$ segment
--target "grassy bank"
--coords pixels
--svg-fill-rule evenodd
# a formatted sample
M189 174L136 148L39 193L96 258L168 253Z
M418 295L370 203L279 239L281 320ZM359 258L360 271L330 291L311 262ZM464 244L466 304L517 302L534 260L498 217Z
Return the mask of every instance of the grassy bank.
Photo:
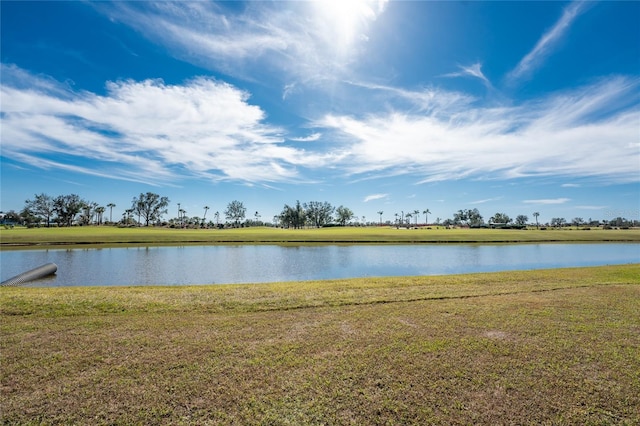
M429 277L382 278L254 285L105 288L0 288L2 422L8 424L504 424L636 424L640 423L640 265Z
M79 227L71 228L17 228L0 230L0 249L14 249L21 246L47 246L63 244L79 245L158 244L274 243L278 244L297 243L447 243L466 242L470 243L529 242L597 242L608 241L625 242L629 241L640 242L640 229L622 230L611 230L595 229L585 230L571 229L549 230L447 229L442 228L398 229L391 227L356 227L289 230L261 227L237 229L213 230L153 228Z

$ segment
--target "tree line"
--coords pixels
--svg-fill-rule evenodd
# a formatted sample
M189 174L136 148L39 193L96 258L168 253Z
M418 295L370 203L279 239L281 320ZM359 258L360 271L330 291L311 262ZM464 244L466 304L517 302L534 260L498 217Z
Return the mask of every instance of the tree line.
M34 195L33 199L27 199L21 212L9 211L2 216L2 224L12 223L30 226L57 226L117 224L123 226L145 225L199 228L220 227L262 226L266 225L297 229L306 227L345 226L356 223L362 225L384 225L400 227L418 226L421 214L425 215L421 226L429 226L430 209L394 212L394 220L382 221L383 211L378 211L379 220L366 222L364 215L361 221L350 208L341 205L336 207L326 201L311 201L302 203L298 201L293 205L285 204L281 212L273 217L273 222L261 221L261 215L256 211L252 219L246 217L247 209L241 201L234 200L229 203L224 211L225 223L221 223L218 210L213 215L214 220L205 220L210 206L205 206L203 217L187 216L187 212L178 203L178 216L164 221L163 216L167 214L170 201L167 197L151 192L147 192L133 198L130 207L123 212L122 218L114 222L112 216L113 208L117 206L113 203L102 206L95 202L85 200L76 194L61 195L53 197L44 193ZM529 225L529 216L521 214L513 218L502 212L497 212L486 221L479 211L475 208L458 210L452 217L444 220L438 217L432 222L435 226L482 228L523 228ZM617 227L622 228L640 226L640 221L617 217L608 221L586 220L578 216L569 221L564 218L552 218L549 223L543 224L538 223L539 212L534 212L535 226L561 228L567 226L586 227L590 226Z
M13 222L29 226L43 224L49 227L53 224L60 226L85 225L95 224L100 225L107 222L104 216L108 207L109 211L109 223L113 223L112 215L113 207L117 206L113 203L102 206L95 202L86 200L76 194L60 195L55 197L42 193L36 195L31 199L27 199L23 209L18 213L10 211L3 215L3 222ZM162 215L167 213L167 207L169 203L169 199L150 192L145 194L141 193L139 197L134 197L130 209L126 209L119 223L129 223L137 214L139 223L144 222L147 226L154 223L160 219Z
M297 229L308 226L319 228L334 223L345 227L355 216L352 210L345 206L333 207L329 202L312 201L301 204L298 200L293 207L285 204L281 213L275 217L276 224L284 228L292 228Z
M213 216L215 221L205 219L210 207L205 206L202 218L196 216L188 217L186 212L178 202L178 216L164 221L163 216L167 214L170 201L167 197L151 192L147 192L133 198L130 208L125 209L120 220L113 221L113 208L117 206L113 203L102 206L95 202L86 200L75 194L53 196L43 193L34 195L34 197L25 201L24 208L18 213L10 211L2 216L3 223L13 223L31 226L57 226L117 224L122 225L159 225L175 227L234 227L271 224L260 221L261 215L256 211L254 215L255 220L246 219L246 208L241 201L235 200L229 203L224 211L225 223L220 224L220 213L216 211ZM331 224L347 225L355 215L350 209L343 206L335 207L327 202L312 201L301 205L299 200L294 207L285 204L281 213L273 217L273 224L277 226L299 228L306 226L322 227ZM107 213L109 220L104 220Z

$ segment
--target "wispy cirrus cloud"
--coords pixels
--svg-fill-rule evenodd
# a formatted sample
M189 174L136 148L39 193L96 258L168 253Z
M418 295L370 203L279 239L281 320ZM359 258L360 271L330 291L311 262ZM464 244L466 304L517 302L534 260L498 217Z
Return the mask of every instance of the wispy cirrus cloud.
M427 182L475 177L503 179L534 176L590 177L613 182L638 182L637 164L639 152L635 145L640 114L639 78L611 77L587 86L552 94L517 105L486 107L456 103L433 103L434 109L417 113L397 110L383 113L372 113L363 117L330 114L317 121L317 126L338 139L345 141L345 154L340 165L353 174L376 173L419 176L419 182Z
M377 194L372 194L365 197L363 201L366 202L374 201L375 200L384 199L388 197L388 194L386 193L379 193Z
M167 47L174 56L207 68L245 79L253 80L251 68L259 64L261 73L271 72L273 77L280 76L284 78L284 98L296 85L332 79L347 69L366 43L368 26L384 12L387 0L354 0L346 2L334 0L321 1L277 3L267 2L252 2L234 7L234 3L192 2L128 2L100 3L94 6L112 19L133 27L154 42Z
M287 138L286 130L269 124L263 109L249 102L250 94L226 83L206 78L195 78L179 85L168 85L159 80L110 82L105 95L76 91L46 78L36 77L17 67L3 65L2 106L3 156L46 169L57 168L144 182L174 182L180 177L262 183L305 180L305 171L319 168L339 174L378 176L413 175L418 183L466 178L512 178L534 176L590 177L612 182L638 182L637 163L640 154L637 143L637 126L640 121L640 79L618 77L600 81L589 86L554 94L519 105L489 108L478 107L453 94L441 91L417 92L415 98L429 100L425 108L369 114L365 116L327 115L314 123L318 130L305 137ZM410 92L394 93L392 88L381 87L385 93L414 100ZM321 134L330 144L314 144ZM291 144L286 141L309 141L305 144Z
M608 208L608 206L604 205L579 205L574 207L577 209L586 210L602 210Z
M468 107L476 100L473 96L457 91L448 91L433 87L426 88L419 90L411 90L387 85L365 82L367 81L354 81L351 80L342 82L348 85L367 90L370 97L374 96L376 92L381 93L385 102L390 101L407 104L407 109L413 109L417 108L422 112L432 115L443 114L442 118L451 111L463 109Z
M469 66L459 66L460 71L451 73L449 73L442 76L447 77L471 77L476 78L482 81L484 85L488 88L492 88L492 84L484 74L482 71L482 64L478 62Z
M571 200L568 198L556 198L554 199L542 199L524 200L523 203L528 204L554 205L559 204L564 204Z
M504 197L492 197L494 198L490 198L479 200L473 201L468 204L470 204L474 205L479 204L483 204L488 202L497 201L503 198Z
M507 75L507 81L512 83L520 79L529 77L532 72L541 65L548 55L550 55L556 45L562 37L566 34L577 17L587 8L588 4L583 0L577 0L568 5L563 11L563 13L559 20L554 24L552 28L543 34L534 47L528 54L524 56L514 69Z
M319 140L321 138L322 134L318 132L311 134L307 136L299 137L292 137L288 139L290 140L300 142L311 142Z

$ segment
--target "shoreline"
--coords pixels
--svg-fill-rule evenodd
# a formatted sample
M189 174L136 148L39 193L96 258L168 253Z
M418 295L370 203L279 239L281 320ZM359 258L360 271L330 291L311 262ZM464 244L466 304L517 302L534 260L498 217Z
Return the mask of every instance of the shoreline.
M11 250L59 248L88 248L152 246L211 245L229 245L233 244L252 245L322 245L345 244L485 244L586 243L640 243L640 229L618 230L593 229L589 230L539 230L535 229L519 230L453 229L398 229L386 227L378 228L329 228L289 230L277 228L243 228L218 230L200 229L79 227L66 228L41 228L0 230L0 251Z

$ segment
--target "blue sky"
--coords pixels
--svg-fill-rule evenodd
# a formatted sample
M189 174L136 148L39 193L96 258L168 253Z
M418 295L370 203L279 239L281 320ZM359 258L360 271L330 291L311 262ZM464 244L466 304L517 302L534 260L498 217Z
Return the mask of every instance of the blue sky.
M436 2L327 0L320 2L1 2L1 210L21 210L26 199L41 191L53 196L72 193L103 205L115 203L114 218L131 205L131 198L147 190L171 198L169 217L177 216L177 202L192 216L202 216L205 206L222 213L231 200L242 200L250 216L257 210L265 220L280 212L285 203L323 201L346 206L367 220L394 219L394 213L431 210L430 220L450 218L457 210L477 208L487 221L495 212L529 215L538 210L542 222L555 218L640 219L640 2Z

